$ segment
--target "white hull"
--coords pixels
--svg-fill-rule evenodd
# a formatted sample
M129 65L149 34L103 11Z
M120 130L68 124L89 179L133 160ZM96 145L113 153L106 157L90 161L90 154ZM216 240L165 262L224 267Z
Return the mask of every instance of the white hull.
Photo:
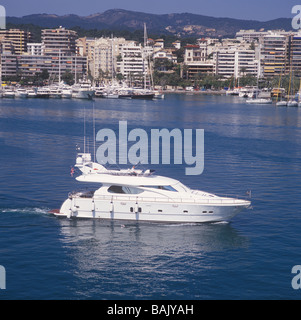
M285 101L280 101L276 103L276 106L287 106L287 102Z
M246 103L249 104L271 104L272 102L272 100L270 99L249 99L251 100L247 100Z
M28 94L26 93L16 93L15 96L17 98L27 98L28 96Z
M78 91L73 91L72 94L72 98L81 99L92 99L93 95L94 95L94 91L90 90L82 90Z
M72 91L63 91L62 94L62 98L65 99L71 99L72 97Z
M15 94L16 93L12 92L8 91L10 92L4 92L3 95L4 98L15 98Z
M215 200L207 200L207 202L211 201L213 203L204 203L174 202L166 203L161 201L144 200L134 197L130 200L128 196L124 197L119 196L105 199L89 198L69 198L63 204L59 212L53 214L57 216L65 217L101 219L118 220L146 221L159 222L186 223L200 223L209 222L228 221L235 216L242 210L250 205L250 201L226 198Z
M289 101L287 104L288 107L298 107L298 102L296 101Z
M104 94L103 97L109 99L118 99L119 97L119 95L117 94Z

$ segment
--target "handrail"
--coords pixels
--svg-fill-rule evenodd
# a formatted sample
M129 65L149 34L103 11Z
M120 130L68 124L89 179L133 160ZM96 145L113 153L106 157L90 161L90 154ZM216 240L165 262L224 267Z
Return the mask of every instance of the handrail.
M135 201L136 203L143 202L166 202L175 204L179 203L184 204L194 203L195 204L199 203L200 204L231 204L240 203L247 200L231 198L218 198L220 197L208 198L199 199L191 198L180 198L174 199L170 198L150 197L138 197L134 195L94 195L94 200L109 200L110 202L115 201ZM77 194L70 194L70 198L78 198Z

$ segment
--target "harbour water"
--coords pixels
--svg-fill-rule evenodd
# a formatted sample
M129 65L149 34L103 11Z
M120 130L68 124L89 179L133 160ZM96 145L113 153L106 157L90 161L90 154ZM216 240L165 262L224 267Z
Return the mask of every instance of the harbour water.
M93 101L0 99L0 264L6 269L6 290L0 290L0 299L44 299L161 300L243 299L300 299L301 291L292 288L292 267L301 264L300 214L301 160L301 108L276 107L272 105L246 105L243 99L237 97L167 94L165 100L150 101L98 99ZM155 165L158 174L178 179L190 187L218 194L245 196L248 190L252 190L252 209L244 211L229 223L203 224L166 224L89 220L77 220L59 219L48 214L49 209L59 208L69 192L82 187L70 174L70 169L74 164L77 145L83 145L83 124L86 117L86 130L92 133L92 113L94 108L96 130L103 128L117 129L119 121L127 120L129 128L142 128L147 131L153 128L205 129L205 170L201 176L186 176L182 165ZM89 148L93 148L91 139Z

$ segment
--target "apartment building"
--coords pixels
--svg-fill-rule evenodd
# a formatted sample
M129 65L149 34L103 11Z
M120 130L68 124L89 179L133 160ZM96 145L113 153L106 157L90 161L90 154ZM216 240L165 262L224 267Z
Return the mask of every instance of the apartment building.
M95 38L84 37L82 38L78 38L76 41L76 54L82 56L88 56L90 59L91 57L91 53L94 51L90 49L93 48L94 42L95 42Z
M295 73L293 74L300 77L301 75L301 32L298 33L296 33L289 36L288 45L288 55L287 53L289 64L289 68L286 69L287 73L290 72Z
M29 42L32 38L32 36L30 32L17 29L10 29L8 30L0 30L0 40L2 44L2 52L5 52L19 55L24 53L27 52L27 46Z
M204 47L200 47L200 45L188 45L183 48L185 48L184 57L184 63L187 65L191 64L189 63L201 62L205 62L207 58L207 48L203 46Z
M75 31L66 29L62 27L55 29L46 29L42 30L42 34L41 34L43 46L43 53L46 55L63 55L61 56L76 55L76 44L77 34Z
M153 60L158 59L166 59L172 61L175 65L177 62L177 56L173 54L173 52L172 50L164 49L165 50L155 51L157 52L153 53L152 58Z
M49 70L50 78L54 79L59 80L60 76L67 71L71 72L78 80L81 77L86 74L87 68L87 57L82 57L73 55L60 57L55 56L35 55L23 55L5 54L1 54L2 77L18 75L22 77L33 77L37 72L41 72L44 70Z
M240 30L240 31L236 33L236 39L241 41L252 42L257 41L263 37L264 36L269 34L269 31L261 30L257 31L253 29L249 29L251 30Z
M147 60L145 55L143 52L143 48L141 45L134 42L130 42L121 46L121 51L120 58L117 64L118 72L122 74L126 80L133 81L133 82L140 81L149 73L149 68Z
M43 53L43 44L41 43L28 43L27 48L27 53L30 55L42 55Z
M89 66L90 72L94 79L106 80L103 78L110 79L116 76L116 74L120 72L118 69L118 61L120 61L121 57L122 46L132 42L127 41L123 38L98 38L89 44L88 52L89 62Z
M207 43L208 42L204 41L200 43L198 44L200 45L189 45L185 46L184 59L184 63L186 67L186 77L191 80L195 79L197 76L207 74L213 74L214 68L214 66L211 60L208 60L207 49Z
M289 63L290 65L289 52L289 46L290 44L288 35L282 35L278 33L269 33L261 38L259 42L260 44L260 55L262 71L262 76L267 77L271 77L280 75L287 72L290 68Z
M253 50L233 48L221 49L214 52L215 74L221 76L225 78L229 78L231 77L238 78L242 77L246 75L258 76L259 68L259 62L255 56L255 51Z

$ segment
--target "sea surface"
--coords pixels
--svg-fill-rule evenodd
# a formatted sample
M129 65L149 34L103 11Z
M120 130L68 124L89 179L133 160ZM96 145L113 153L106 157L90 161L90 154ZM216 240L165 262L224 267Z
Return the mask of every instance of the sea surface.
M0 99L0 265L5 268L6 289L0 290L0 300L21 299L69 300L74 299L124 300L193 300L216 299L300 299L301 291L292 288L293 266L301 264L301 108L276 107L272 105L246 105L243 99L237 97L182 94L167 94L164 100L151 101L96 99L92 101L26 99ZM128 122L128 129L140 128L148 132L154 128L205 129L205 155L204 172L197 176L184 175L186 165L162 164L153 166L159 174L174 178L193 188L224 195L247 196L251 190L252 208L242 212L229 223L193 224L142 223L113 221L60 219L48 214L49 210L60 207L70 191L83 188L69 173L75 162L77 145L82 148L86 137L86 149L93 152L93 133L107 127L117 132L120 120Z

